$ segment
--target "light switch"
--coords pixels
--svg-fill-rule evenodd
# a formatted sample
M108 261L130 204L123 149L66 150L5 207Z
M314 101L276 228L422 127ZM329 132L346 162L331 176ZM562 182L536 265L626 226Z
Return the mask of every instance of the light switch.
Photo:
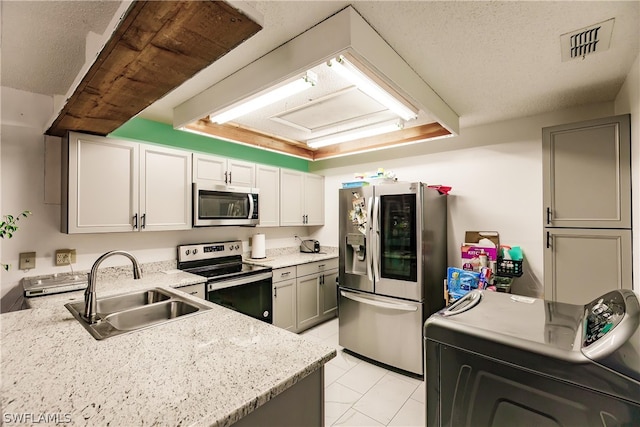
M27 252L25 253L20 253L19 256L19 269L24 270L32 269L36 267L36 253L34 252Z

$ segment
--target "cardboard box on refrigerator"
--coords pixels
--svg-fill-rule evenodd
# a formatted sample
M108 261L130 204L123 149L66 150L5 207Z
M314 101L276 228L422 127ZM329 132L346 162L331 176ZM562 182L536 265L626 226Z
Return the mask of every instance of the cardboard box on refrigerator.
M498 253L500 245L499 238L499 233L494 231L467 231L465 234L465 240L461 247L462 268L468 269L473 259L478 257L481 254L486 254L488 262L497 261Z

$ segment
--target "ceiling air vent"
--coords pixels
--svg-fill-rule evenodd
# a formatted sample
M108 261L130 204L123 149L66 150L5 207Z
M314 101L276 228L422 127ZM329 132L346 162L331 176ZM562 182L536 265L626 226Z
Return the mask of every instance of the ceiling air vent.
M562 59L563 62L578 58L583 58L588 55L609 49L614 22L614 18L606 21L584 28L561 35Z

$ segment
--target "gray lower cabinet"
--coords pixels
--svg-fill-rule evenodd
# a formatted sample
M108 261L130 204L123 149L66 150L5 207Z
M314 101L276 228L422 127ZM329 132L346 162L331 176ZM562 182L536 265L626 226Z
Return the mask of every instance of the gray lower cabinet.
M333 317L337 315L337 286L338 270L335 269L324 272L321 284L322 304L322 317Z
M585 304L611 290L631 287L632 279L631 230L601 229L582 229L559 228L555 229L547 229L548 246L544 254L545 299L560 302L576 304Z
M295 332L296 328L296 267L281 268L273 270L273 324L279 327L290 331Z
M301 332L324 321L336 316L337 312L337 288L336 283L338 262L337 258L324 261L319 261L281 269L274 269L273 274L273 303L274 325L295 332Z

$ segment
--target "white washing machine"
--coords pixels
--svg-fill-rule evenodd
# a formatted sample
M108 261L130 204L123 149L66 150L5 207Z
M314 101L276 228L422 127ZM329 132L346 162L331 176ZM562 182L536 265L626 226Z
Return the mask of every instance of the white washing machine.
M424 326L426 377L426 426L508 427L519 426L547 427L552 426L640 426L640 306L636 294L628 290L618 290L610 292L584 306L560 303L502 293L476 290L428 318Z

